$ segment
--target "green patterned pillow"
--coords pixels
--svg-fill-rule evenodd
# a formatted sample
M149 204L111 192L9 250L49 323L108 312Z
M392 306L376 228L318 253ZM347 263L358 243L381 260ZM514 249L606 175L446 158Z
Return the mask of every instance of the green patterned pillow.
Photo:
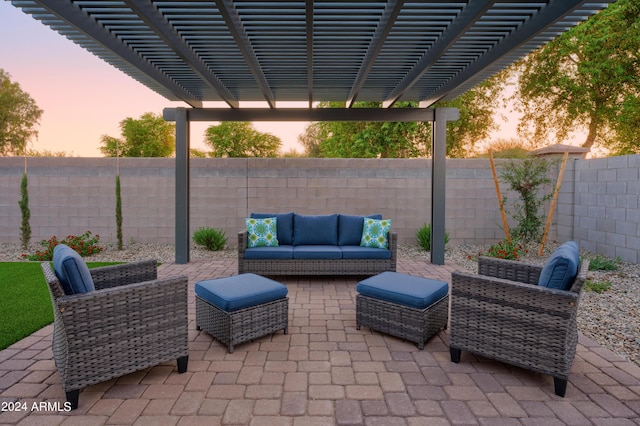
M270 218L245 218L245 222L248 235L248 247L250 248L267 246L265 247L274 247L279 245L277 237L277 218L274 217Z
M363 231L360 245L364 247L382 248L387 249L388 247L388 235L391 226L392 220L388 219L379 220L377 219L365 218L364 220Z

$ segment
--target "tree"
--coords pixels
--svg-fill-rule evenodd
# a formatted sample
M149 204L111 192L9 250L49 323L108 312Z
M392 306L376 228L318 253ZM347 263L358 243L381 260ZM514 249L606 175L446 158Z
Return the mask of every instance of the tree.
M639 98L640 94L640 15L640 3L636 0L619 0L583 23L571 29L518 63L515 68L520 74L517 92L514 97L523 115L519 128L521 132L541 141L554 132L558 141L565 139L569 132L581 127L587 129L587 135L581 146L590 148L595 144L627 151L638 152L640 139L636 126L640 120Z
M37 136L36 126L38 125L43 112L36 104L29 94L23 91L18 83L11 81L10 75L0 68L0 155L22 155L26 149L28 141L32 138Z
M262 158L269 157L277 157L282 143L278 137L271 134L257 131L251 122L222 122L221 124L208 127L205 132L205 143L213 149L207 154L211 157L258 157Z
M147 112L138 119L134 119L129 117L120 122L121 138L118 138L107 135L102 135L100 150L106 157L169 157L175 150L175 125L164 120L162 116Z
M28 190L28 177L26 171L26 157L25 159L25 171L22 178L20 191L21 195L21 199L18 203L21 210L21 218L22 216L20 231L21 245L24 250L27 250L31 239L30 212Z

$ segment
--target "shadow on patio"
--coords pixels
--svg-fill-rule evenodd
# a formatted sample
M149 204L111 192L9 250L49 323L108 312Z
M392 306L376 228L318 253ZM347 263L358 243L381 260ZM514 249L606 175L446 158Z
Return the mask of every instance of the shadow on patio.
M278 333L236 347L233 354L203 331L196 331L193 285L199 280L232 275L237 271L236 260L194 261L188 265L164 264L159 269L159 277L188 274L190 285L189 308L190 358L187 374L177 374L175 361L86 388L81 394L79 408L71 413L32 409L43 402L64 402L64 394L52 358L50 343L52 326L46 327L0 353L0 423L5 424L276 424L305 425L328 424L406 425L467 424L595 424L640 425L640 368L581 335L566 398L554 396L552 378L463 353L462 363L450 362L447 332L440 332L430 340L422 352L413 344L363 328L358 331L355 326L355 278L278 278L289 288L289 334ZM448 281L454 265L438 266L419 261L399 260L397 271ZM15 401L21 401L23 410L9 410Z

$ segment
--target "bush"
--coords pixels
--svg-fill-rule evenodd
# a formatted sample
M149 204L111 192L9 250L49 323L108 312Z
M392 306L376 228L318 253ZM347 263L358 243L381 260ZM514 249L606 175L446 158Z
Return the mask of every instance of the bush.
M49 261L53 260L53 252L55 247L59 244L65 244L77 252L83 257L89 256L102 251L102 247L99 246L99 235L93 235L89 230L83 234L79 236L70 235L60 241L55 235L48 240L41 240L40 245L44 247L44 250L38 250L33 254L23 254L23 257L31 261Z
M423 248L426 252L431 250L431 224L423 224L423 226L418 229L416 236L419 246ZM449 242L449 233L445 231L444 237L445 245Z
M614 260L608 258L602 255L598 254L594 258L590 259L589 270L600 270L613 271L618 269L618 265L621 261L619 257Z
M222 229L218 229L209 227L202 227L194 232L193 239L196 244L202 246L211 251L215 251L222 250L226 246L227 240L225 233Z
M504 240L496 244L492 245L486 255L492 257L503 259L512 260L518 260L528 252L521 243L514 239L510 241Z

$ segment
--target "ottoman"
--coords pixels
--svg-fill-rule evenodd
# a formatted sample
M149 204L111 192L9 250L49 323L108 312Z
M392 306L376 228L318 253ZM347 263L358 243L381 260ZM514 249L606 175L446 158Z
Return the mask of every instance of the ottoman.
M447 327L448 315L449 285L445 282L393 272L385 272L359 282L356 288L358 292L356 299L356 324L358 330L362 326L417 343L420 350L424 349L424 342L438 331Z
M286 286L276 281L254 274L247 273L225 278L204 280L195 283L196 305L196 326L198 330L203 329L229 347L227 352L232 353L235 345L267 335L279 330L288 331L288 290Z

